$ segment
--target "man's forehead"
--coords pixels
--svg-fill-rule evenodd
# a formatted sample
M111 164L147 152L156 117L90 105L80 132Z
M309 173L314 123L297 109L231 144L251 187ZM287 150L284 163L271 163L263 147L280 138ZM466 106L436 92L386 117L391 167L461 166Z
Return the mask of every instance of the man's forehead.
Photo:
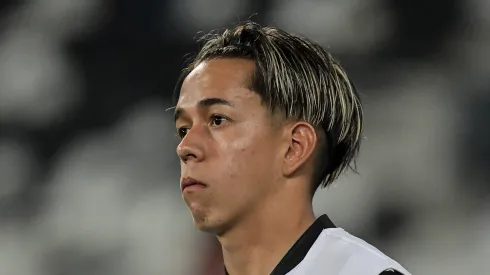
M256 95L249 90L250 83L250 79L253 73L255 67L252 61L241 59L214 59L216 60L207 61L200 64L187 76L183 83L179 96L178 105L185 104L185 105L195 103L205 98L222 98L230 101L244 99Z

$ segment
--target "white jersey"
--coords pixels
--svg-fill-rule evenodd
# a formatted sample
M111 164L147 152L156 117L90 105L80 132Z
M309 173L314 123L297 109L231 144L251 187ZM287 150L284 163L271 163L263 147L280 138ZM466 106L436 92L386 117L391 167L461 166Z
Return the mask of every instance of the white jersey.
M348 233L340 228L336 228L327 215L323 215L316 220L300 238L287 253L273 271L270 275L412 275L395 261L387 256L371 245L364 241Z
M369 275L390 274L398 274L409 275L411 274L395 261L387 256L371 245L339 228L329 228L323 230L303 260L292 270L287 275Z

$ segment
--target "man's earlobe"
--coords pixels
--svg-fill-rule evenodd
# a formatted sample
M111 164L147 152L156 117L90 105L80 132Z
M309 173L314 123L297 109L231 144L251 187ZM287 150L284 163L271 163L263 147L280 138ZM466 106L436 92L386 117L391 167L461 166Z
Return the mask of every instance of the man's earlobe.
M317 141L317 138L315 130L311 125L305 122L297 122L289 128L289 147L285 156L284 163L283 172L285 176L291 176L308 162L313 156Z

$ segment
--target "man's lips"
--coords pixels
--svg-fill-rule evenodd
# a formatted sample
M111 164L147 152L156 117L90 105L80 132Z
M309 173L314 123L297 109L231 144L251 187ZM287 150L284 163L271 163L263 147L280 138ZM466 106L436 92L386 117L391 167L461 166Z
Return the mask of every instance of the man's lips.
M186 177L182 179L181 184L181 191L183 191L187 188L192 187L197 187L202 188L207 187L207 184L190 177Z

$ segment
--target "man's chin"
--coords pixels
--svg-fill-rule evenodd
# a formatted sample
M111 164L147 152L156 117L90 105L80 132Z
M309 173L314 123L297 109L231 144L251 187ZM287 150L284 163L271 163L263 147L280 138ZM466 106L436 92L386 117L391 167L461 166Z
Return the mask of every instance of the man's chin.
M220 219L212 219L212 218L193 215L194 220L194 224L197 229L203 232L209 233L215 235L221 235L225 230L225 223Z
M217 227L219 227L216 223L211 221L211 220L204 218L193 216L194 218L194 224L197 229L203 232L210 233L215 233L217 229Z
M194 205L188 205L193 218L193 221L196 228L201 231L217 235L220 235L225 229L227 223L228 225L227 219L222 215L218 215L221 213L217 213L209 208L202 207L202 205L192 204Z
M210 225L206 223L200 223L194 222L196 228L200 231L207 233L214 233L215 231L215 227Z

